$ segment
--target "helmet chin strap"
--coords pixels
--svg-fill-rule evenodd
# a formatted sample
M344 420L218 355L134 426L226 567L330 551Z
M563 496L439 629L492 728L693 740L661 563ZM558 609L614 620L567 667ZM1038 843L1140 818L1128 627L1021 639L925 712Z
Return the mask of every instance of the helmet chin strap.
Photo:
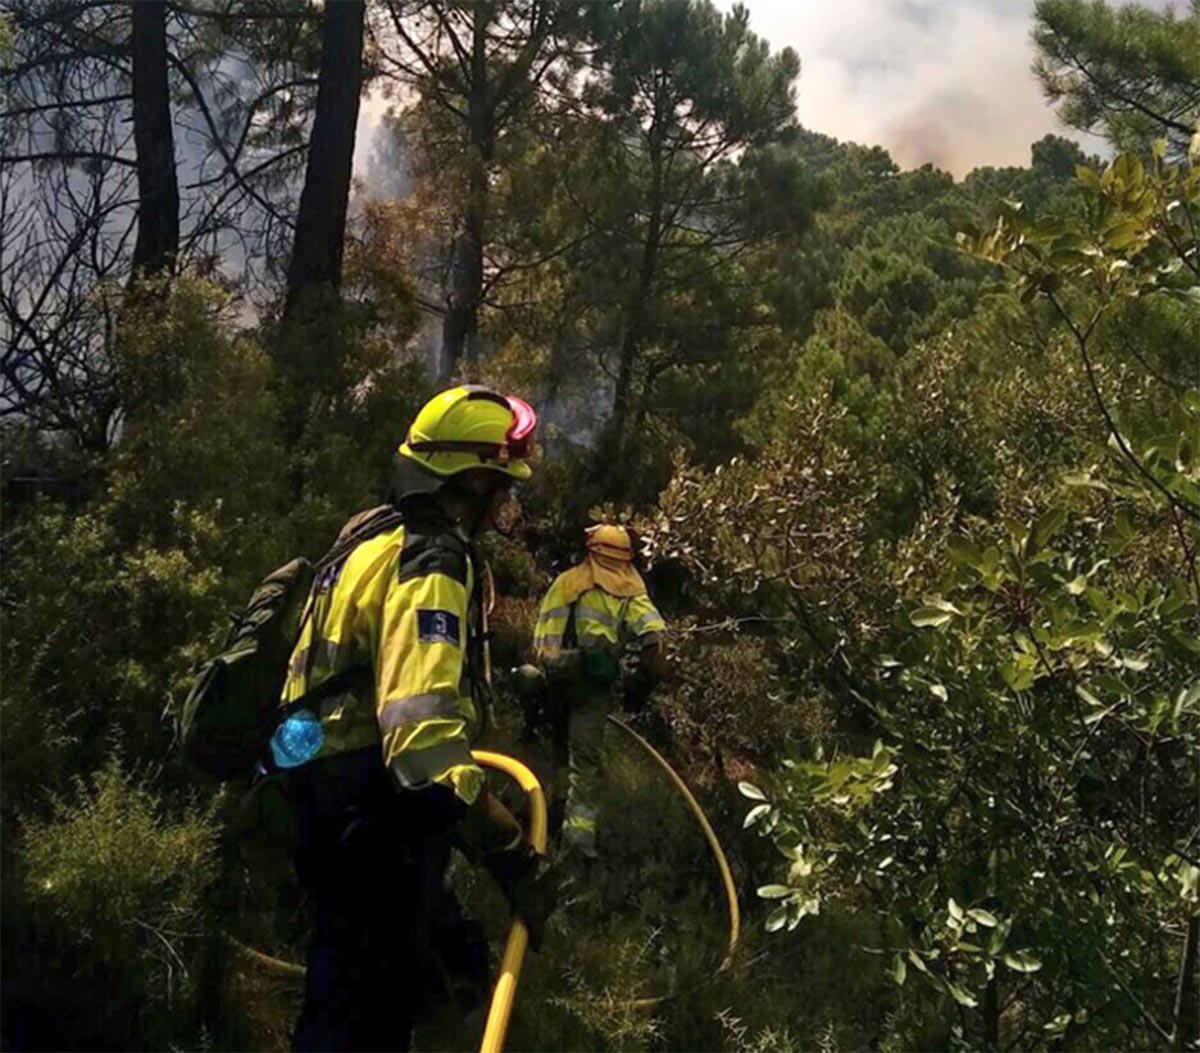
M489 512L495 491L495 487L490 487L481 493L463 483L460 479L453 477L439 490L439 496L446 498L439 503L445 510L473 540L478 536Z
M478 537L489 511L491 496L490 493L486 499L477 497L471 509L470 522L463 524L470 538L474 539Z
M477 536L488 514L496 487L507 484L507 478L499 473L485 472L487 478L496 480L481 491L468 484L459 476L440 477L421 465L397 453L393 459L393 472L390 488L390 499L397 507L428 502L440 509L442 514L450 518L471 538Z

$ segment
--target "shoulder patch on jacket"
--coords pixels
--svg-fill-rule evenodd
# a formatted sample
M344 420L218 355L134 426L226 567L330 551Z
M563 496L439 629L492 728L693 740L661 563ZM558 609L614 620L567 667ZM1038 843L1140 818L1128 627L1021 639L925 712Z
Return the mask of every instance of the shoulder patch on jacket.
M406 527L403 548L398 567L398 581L403 582L435 573L447 575L465 586L468 578L468 560L466 548L460 540L448 533L426 534L417 531L410 527Z
M421 642L450 644L461 647L460 624L459 616L450 611L439 609L427 609L419 608L417 612L418 630L418 640Z

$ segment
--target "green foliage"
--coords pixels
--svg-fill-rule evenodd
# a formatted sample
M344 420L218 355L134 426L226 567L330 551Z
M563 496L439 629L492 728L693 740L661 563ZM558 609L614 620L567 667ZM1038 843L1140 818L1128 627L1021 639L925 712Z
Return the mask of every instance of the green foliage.
M91 785L79 780L74 801L54 796L49 820L31 820L24 828L22 850L29 895L52 915L62 934L80 933L85 939L96 939L103 952L128 953L136 946L138 955L156 963L165 975L171 972L172 955L145 934L195 936L204 889L215 875L216 832L211 811L190 810L175 823L164 818L161 803L146 784L125 771L115 756L99 772Z
M263 559L281 562L289 541L277 524L285 488L284 453L276 438L267 359L252 343L235 336L219 293L187 278L180 281L154 306L128 309L117 350L120 385L128 409L121 444L107 462L104 495L78 510L43 502L6 521L4 715L29 732L18 749L6 738L4 759L19 771L73 774L89 772L110 731L118 728L151 757L165 753L171 732L162 715L185 690L195 664L242 591L262 574ZM5 807L34 806L42 780L21 778Z
M767 931L793 928L824 909L873 909L884 923L875 946L897 986L913 981L944 1005L978 1012L983 1037L1004 1025L1012 1037L1076 1030L1105 1035L1133 1025L1169 1037L1171 975L1179 960L1158 941L1163 926L1186 919L1190 868L1176 852L1180 811L1194 811L1185 764L1200 742L1200 716L1194 700L1195 532L1170 519L1191 509L1193 394L1167 385L1172 407L1163 421L1163 379L1152 372L1131 388L1116 375L1104 391L1143 422L1138 390L1155 391L1158 439L1132 437L1097 464L1094 437L1089 470L1046 479L1047 455L1037 445L990 456L989 476L1035 469L1038 502L999 489L995 498L1014 512L1000 524L963 515L955 498L937 498L888 560L886 550L863 548L858 560L883 557L892 577L878 607L848 587L839 593L859 625L849 636L875 641L869 657L842 638L849 687L882 735L870 755L856 753L844 733L831 760L816 743L809 759L785 762L765 792L747 782L747 824L770 836L788 862L787 877L761 886ZM1173 251L1166 224L1186 222L1195 195L1178 171L1160 163L1152 186L1131 158L1118 159L1103 177L1081 168L1084 216L1033 222L1001 218L990 260L1034 260L1020 287L1054 298L1069 339L1040 342L1043 355L1083 354L1083 375L1094 377L1088 339L1105 358L1122 348L1100 324L1136 296L1172 291L1190 258ZM974 456L986 450L989 434L1025 442L1034 421L1011 400L948 390L947 359L934 346L897 377L910 426L889 420L895 445L873 453L884 464L930 442L927 403L937 416L966 406L983 414L948 422L947 434ZM767 454L713 487L750 510L741 533L706 549L691 536L691 518L669 551L687 560L706 553L705 580L745 579L745 565L788 571L789 535L773 537L772 520L756 502L757 488L779 495ZM1125 998L1089 998L1077 1017L1061 1009L1111 984L1147 1009L1132 1016ZM829 454L836 424L810 457L836 479L848 470ZM1020 1019L997 1018L997 998L1017 984L1022 988ZM1041 368L1018 379L1022 401L1057 377ZM1079 240L1079 257L1054 256L1047 242L1070 234ZM1056 455L1064 468L1089 451L1081 436ZM942 470L962 465L947 445L930 458ZM983 375L993 396L1006 366L990 361ZM785 580L802 603L805 579L794 569ZM1047 420L1059 437L1071 426L1056 408ZM814 518L808 506L785 520L791 529ZM1133 946L1143 965L1131 975L1122 965ZM1163 548L1182 543L1183 568ZM682 493L669 492L663 508L677 510ZM1124 920L1119 941L1111 929L1118 912Z
M9 534L12 556L5 583L12 600L6 613L4 717L29 733L18 740L5 740L5 762L34 777L14 781L15 792L5 801L7 809L30 803L25 794L40 795L42 782L34 773L86 772L110 730L117 727L153 753L165 752L170 736L161 714L169 699L184 687L213 622L221 619L228 587L205 550L215 546L216 523L202 515L181 513L175 521L178 533L174 543L157 548L146 542L127 547L103 511L69 519L58 510L46 509L26 518Z
M848 256L835 293L841 306L856 317L872 335L884 341L896 354L902 354L920 339L946 327L949 322L972 313L980 283L980 268L973 268L948 246L948 231L945 224L921 216L907 215L886 220L872 228Z
M657 1014L638 1003L649 995L656 972L653 967L654 946L660 933L652 932L643 942L621 940L606 950L604 967L612 973L613 979L607 983L593 979L589 982L579 973L567 973L567 992L551 1000L552 1004L564 1009L589 1031L601 1036L615 1048L651 1048L662 1045L663 1023Z
M278 439L271 365L263 351L234 327L228 298L214 287L189 277L168 286L163 282L143 293L149 299L126 305L114 354L119 396L125 414L121 440L108 467L108 492L113 524L125 539L136 537L157 541L178 537L177 511L186 508L218 509L216 526L246 521L279 504L284 492L282 473L269 471L270 464L281 465L286 457Z
M1118 975L1131 944L1145 957L1147 971L1118 978L1165 1013L1170 961L1155 950L1155 929L1186 906L1173 887L1188 869L1174 852L1178 810L1190 808L1186 766L1200 739L1200 713L1193 688L1195 651L1189 628L1197 596L1185 578L1129 585L1137 561L1094 557L1127 549L1130 535L1054 507L1034 523L1010 523L994 544L951 537L940 591L910 601L906 619L921 635L903 634L897 657L881 656L876 665L878 712L890 748L878 742L872 755L786 764L770 795L746 785L742 792L756 801L746 820L772 837L790 863L787 884L761 887L758 895L779 903L765 921L768 929L795 926L829 894L852 897L858 888L894 927L882 947L897 985L913 978L968 1009L978 1007L986 983L1012 984L1011 974L1046 973L1024 994L1026 1026L1047 1027L1088 976ZM1117 1027L1125 1009L1119 1000L1089 1000L1090 1027ZM1119 939L1110 928L1116 910L1125 918ZM1140 744L1161 759L1153 775ZM934 584L909 580L909 594ZM1062 531L1067 548L1050 546ZM1140 800L1128 787L1141 783Z
M1191 235L1200 212L1200 173L1190 155L1186 168L1164 163L1165 145L1157 144L1149 171L1133 154L1121 154L1101 173L1082 166L1077 173L1088 211L1080 218L1049 216L1030 222L1021 215L1020 203L1012 203L990 233L960 232L960 243L978 255L1001 263L1016 272L1021 302L1029 304L1044 296L1077 344L1094 400L1113 445L1135 483L1148 484L1177 514L1200 520L1200 470L1193 461L1193 408L1197 391L1189 380L1172 382L1139 357L1158 389L1165 387L1172 403L1165 422L1161 410L1137 413L1138 406L1111 410L1102 372L1095 362L1094 336L1103 341L1104 325L1128 303L1154 296L1193 302L1200 269Z
M685 759L689 780L702 785L734 777L747 770L751 761L762 763L777 759L780 743L820 737L830 727L829 700L817 691L810 697L796 697L777 669L779 659L769 641L736 632L737 623L731 620L705 625L679 624L670 663L677 673L661 694L658 709L669 728L675 747Z
M1080 165L1089 164L1096 168L1097 160L1087 157L1076 143L1062 137L1048 134L1031 146L1031 166L1035 172L1043 172L1059 184L1071 179Z
M11 15L5 14L0 17L0 68L7 69L12 60L14 31Z
M34 838L37 872L61 888L78 862L65 853L77 832L79 852L111 839L113 881L126 881L129 895L141 898L114 914L102 874L91 870L70 878L70 900L13 909L25 932L51 939L60 957L46 967L126 973L127 987L98 987L96 1000L82 999L74 1023L81 1034L119 1032L112 1042L130 1047L152 1040L134 1010L164 997L162 977L149 964L133 966L142 941L163 952L198 935L195 894L211 878L211 861L192 860L194 882L175 895L167 862L179 838L216 836L212 816L173 827L156 816L177 803L185 773L172 754L173 720L200 662L213 652L230 616L266 571L298 553L324 550L349 514L382 498L393 445L419 395L413 368L395 362L380 334L329 311L324 329L292 332L281 352L294 365L304 341L335 335L342 341L336 377L306 400L301 438L285 443L288 407L297 405L295 375L286 367L282 379L264 349L239 327L218 289L185 275L151 294L125 300L112 346L124 426L102 469L38 435L5 471L36 457L40 472L51 478L85 471L85 484L62 490L74 504L61 499L20 500L23 491L6 484L2 750L5 784L3 816L6 840L22 829ZM103 765L118 740L139 765L154 765L154 789ZM70 806L46 794L101 769L93 804ZM22 985L21 1014L39 1020L55 1003L54 984L30 992ZM173 984L192 971L191 952L168 956ZM148 899L160 896L162 910L178 910L179 924L148 908ZM126 875L140 852L147 867L140 883ZM161 844L150 843L150 826L165 831ZM111 992L114 1019L99 992Z
M772 312L756 291L783 265L798 236L809 226L818 192L794 154L779 147L791 130L797 58L790 50L775 53L749 30L746 11L720 12L708 2L590 5L596 49L591 79L580 91L591 119L568 122L554 131L554 147L533 146L536 177L522 183L528 197L504 240L527 243L536 236L561 246L499 298L493 333L508 348L500 359L544 357L540 378L552 416L570 436L599 435L602 451L587 458L593 487L586 502L607 496L647 502L670 474L670 451L681 444L711 464L738 446L726 426L749 408L759 388L761 360L777 343ZM616 463L637 463L639 471L613 473Z
M1200 117L1200 85L1194 58L1200 48L1200 13L1193 2L1186 11L1158 10L1138 4L1112 5L1094 0L1039 0L1035 9L1034 41L1040 52L1035 68L1047 98L1059 105L1059 115L1066 124L1084 131L1100 130L1119 150L1147 150L1155 140L1167 135L1176 156L1182 155Z
M1155 1048L1188 1042L1184 940L1197 910L1195 759L1200 743L1196 632L1200 403L1195 374L1200 176L1173 121L1194 122L1195 75L1179 66L1197 17L1047 0L1036 9L1042 78L1068 118L1130 148L1106 166L1055 135L1033 144L1029 167L979 168L960 181L929 166L903 173L882 148L841 143L793 125L798 59L750 33L747 13L698 2L557 6L552 29L529 5L400 13L434 32L482 15L492 57L482 82L513 89L483 143L451 107L474 97L446 36L394 121L414 159L412 196L368 206L357 221L340 295L327 290L255 329L228 294L185 273L148 289L97 288L86 317L111 323L87 365L104 387L80 394L86 443L21 420L4 422L3 844L6 1044L281 1047L298 992L243 951L224 968L216 937L224 929L274 955L296 959L305 937L296 886L267 836L240 844L216 879L218 803L196 804L171 751L171 717L192 675L256 580L292 554L320 552L349 513L381 499L395 442L423 396L417 314L467 213L485 201L484 357L473 374L538 404L544 453L521 497L526 517L492 540L494 668L526 660L535 608L554 570L578 554L581 525L596 510L639 528L652 590L668 617L671 672L640 724L695 788L732 861L746 914L742 942L727 969L722 891L699 831L657 771L618 740L607 762L599 861L576 879L522 980L509 1045L561 1049ZM316 25L302 4L293 19L249 18L245 48L263 61L312 68ZM516 704L501 683L488 746L529 758L551 789L563 781L539 743L515 743ZM498 944L508 913L488 879L459 864L454 883ZM421 1048L472 1048L480 1022L453 1011L418 1035ZM299 106L272 99L254 144L300 143ZM213 20L196 47L216 57L232 24ZM544 29L549 66L523 67L524 46ZM278 818L279 797L254 805Z
M127 771L115 755L89 781L77 780L73 796L53 796L50 816L26 823L18 850L25 894L37 923L37 945L27 949L26 969L60 985L58 1034L70 1044L166 1045L190 1034L197 995L197 963L203 935L203 908L207 889L216 876L218 831L214 805L204 808L192 806L173 816L147 782Z
M1068 217L1048 215L1034 222L1025 218L1020 202L1007 202L992 232L967 231L959 234L959 243L981 256L1018 270L1021 294L1027 301L1040 292L1050 296L1065 283L1088 281L1100 313L1118 298L1143 296L1158 292L1185 296L1196 267L1188 226L1200 202L1200 173L1189 159L1186 167L1165 162L1165 145L1158 143L1148 167L1132 154L1120 154L1102 172L1082 165L1077 170L1078 184L1083 197L1084 215Z

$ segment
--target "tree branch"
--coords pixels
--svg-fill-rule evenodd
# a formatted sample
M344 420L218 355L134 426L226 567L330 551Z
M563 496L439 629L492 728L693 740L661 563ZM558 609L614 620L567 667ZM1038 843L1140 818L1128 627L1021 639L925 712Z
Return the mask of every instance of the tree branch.
M131 100L133 96L129 93L119 93L90 99L71 100L52 102L20 107L0 113L0 119L7 119L35 114L48 111L90 107Z
M94 151L69 151L61 152L49 151L36 153L0 156L0 164L11 164L54 160L66 163L85 160L94 160L136 168L136 160L109 153Z
M1200 512L1183 503L1170 492L1144 466L1121 434L1103 398L1087 348L1087 340L1099 316L1098 311L1085 330L1081 330L1052 293L1047 293L1047 298L1072 332L1080 349L1091 391L1111 436L1124 456L1140 475L1174 507L1200 522Z

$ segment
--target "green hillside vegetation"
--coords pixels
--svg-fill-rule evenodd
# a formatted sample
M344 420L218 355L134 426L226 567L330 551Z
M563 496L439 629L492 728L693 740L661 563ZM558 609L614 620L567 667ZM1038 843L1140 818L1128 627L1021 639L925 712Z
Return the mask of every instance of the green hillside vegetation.
M292 154L243 193L212 229L242 231L246 252L179 234L175 252L50 287L68 321L12 321L17 401L2 421L2 1030L6 1049L285 1049L298 1001L305 907L287 862L287 811L202 780L180 757L175 724L192 679L262 575L297 553L318 557L350 514L382 499L395 443L442 371L522 394L542 413L541 456L512 529L488 542L495 575L495 725L478 745L513 753L551 779L549 742L522 737L522 710L503 673L528 658L537 601L578 548L589 515L630 523L642 539L650 588L670 625L671 676L634 721L699 796L730 858L741 895L744 936L730 965L720 877L699 829L667 781L630 740L615 737L597 867L573 886L522 977L507 1048L518 1050L1059 1050L1197 1048L1200 446L1200 148L1195 50L1200 14L1041 0L1031 25L1046 94L1072 126L1108 137L1105 159L1055 135L1032 144L1028 167L902 171L881 147L840 142L795 124L798 57L752 35L744 9L722 14L706 0L609 5L429 4L429 10L503 40L475 67L439 49L416 15L381 0L366 7L363 85L393 92L387 135L409 183L406 197L373 197L353 213L334 279L304 285L269 246L306 219ZM323 80L323 16L301 4L242 1L170 15L172 107L194 118L209 91L213 131L238 139L245 109L216 81L221 55L251 55L276 83ZM28 86L49 45L126 48L127 15L10 1L0 9L0 53L14 110L50 81ZM251 150L304 149L313 101L264 106ZM417 1049L474 1049L484 1016L447 1006L417 1030ZM507 914L489 879L458 864L455 883L501 950ZM101 152L86 125L67 108L55 150ZM98 161L28 163L33 186L55 191L59 169ZM453 301L435 356L422 307ZM12 258L38 276L24 239ZM260 224L266 203L292 225Z

